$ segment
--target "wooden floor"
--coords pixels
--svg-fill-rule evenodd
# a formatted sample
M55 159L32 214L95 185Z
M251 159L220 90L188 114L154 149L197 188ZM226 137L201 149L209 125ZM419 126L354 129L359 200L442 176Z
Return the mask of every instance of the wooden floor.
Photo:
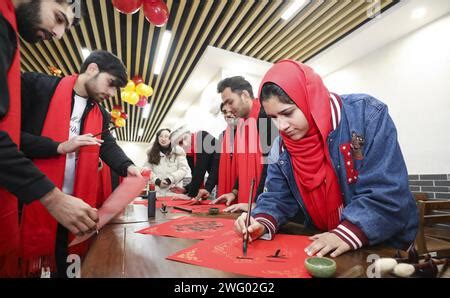
M157 209L156 219L149 221L147 217L147 208L142 205L129 205L123 214L119 216L101 230L94 240L88 253L82 265L82 277L88 278L123 277L174 278L217 278L244 277L232 273L166 260L166 257L178 251L188 247L200 240L192 240L140 234L134 232L150 225L167 221L187 214L171 213L163 214ZM337 271L336 276L340 276L356 266L361 265L363 269L363 276L366 276L367 267L373 263L367 258L372 254L376 254L382 257L393 257L396 251L390 248L382 247L370 247L347 253L337 258ZM305 230L301 225L290 223L279 232L290 234L313 234L312 231ZM444 276L450 278L450 270ZM225 217L232 217L235 215L225 215Z

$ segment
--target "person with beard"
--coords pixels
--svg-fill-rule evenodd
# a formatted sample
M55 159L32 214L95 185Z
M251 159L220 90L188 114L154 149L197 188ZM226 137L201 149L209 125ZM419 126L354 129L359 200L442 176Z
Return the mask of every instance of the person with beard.
M221 103L220 108L227 126L225 130L220 134L218 145L220 146L219 153L219 158L217 159L218 165L217 192L216 196L217 198L223 195L232 191L234 186L235 180L234 171L231 170L232 166L233 153L234 145L234 137L236 133L236 129L238 122L238 118L232 113L230 108L226 107L224 103ZM217 203L215 201L211 203ZM231 210L225 210L229 212Z
M222 201L221 196L231 192L238 192L238 189L234 189L236 179L235 175L235 171L232 170L233 162L232 164L233 157L234 137L236 134L236 129L239 119L232 113L230 108L225 107L225 103L221 103L220 108L228 125L226 129L222 133L219 140L220 148L218 171L217 199L213 200L210 204L215 204ZM247 211L248 207L248 203L237 203L231 205L224 209L224 212L235 213L233 212ZM252 208L256 207L256 203L253 203Z
M144 166L150 168L151 172L150 184L154 184L156 192L158 197L171 196L175 194L169 189L174 186L182 187L185 179L191 177L191 172L186 158L186 154L181 147L176 145L172 146L171 142L170 129L164 128L157 131L155 141L147 153L148 159Z
M232 191L221 195L213 202L218 203L223 202L227 205L238 203L248 203L250 194L251 180L255 180L251 199L256 203L256 199L263 191L267 170L267 158L274 139L278 133L272 122L267 116L264 109L253 95L253 89L250 83L241 76L226 78L218 83L217 91L221 94L222 101L225 109L229 109L239 120L236 129L236 134L234 138L234 150L231 170L236 180Z
M328 91L319 75L306 65L292 60L282 60L271 67L265 75L261 83L259 98L268 116L275 120L281 136L275 140L271 151L265 190L258 198L258 206L251 212L250 225L246 228L247 213L243 213L234 224L238 234L249 233L251 241L263 236L272 239L280 227L298 213L303 213L306 227L321 231L310 238L312 242L304 250L309 255L336 257L346 252L381 243L399 249L407 249L414 242L418 226L418 212L416 203L409 189L407 168L399 145L395 125L390 116L386 105L370 95L362 94L337 95Z
M115 95L118 88L126 85L127 77L126 69L122 62L114 55L105 51L94 51L81 65L80 74L60 78L37 73L22 73L22 122L21 149L50 179L56 185L62 188L64 193L82 198L87 203L92 206L96 205L98 161L99 157L114 171L123 176L141 176L140 171L119 147L108 129L112 118L100 103ZM33 203L23 208L21 225L23 262L29 275L34 275L35 264L40 263L45 260L54 273L54 254L56 253L57 276L64 276L68 251L67 247L73 236L68 234L66 229L51 218L46 210L42 209L39 203ZM82 256L88 248L83 244L70 249L70 253L76 253Z
M96 211L81 200L63 193L19 150L21 125L20 59L19 46L19 33L27 42L37 42L43 40L48 40L54 37L59 39L69 28L77 24L80 16L76 16L72 6L64 0L33 1L17 0L1 0L0 5L0 224L1 228L0 237L0 277L18 276L19 225L18 220L18 206L17 199L22 203L29 204L34 201L40 202L56 220L75 234L81 234L94 230L98 219Z

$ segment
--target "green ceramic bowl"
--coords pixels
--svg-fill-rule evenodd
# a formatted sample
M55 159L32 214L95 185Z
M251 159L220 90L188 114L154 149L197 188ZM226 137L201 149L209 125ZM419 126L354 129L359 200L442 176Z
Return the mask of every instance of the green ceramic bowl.
M307 270L313 277L322 278L326 278L331 277L335 274L336 270L336 262L333 260L329 258L323 257L310 257L305 260L305 266Z

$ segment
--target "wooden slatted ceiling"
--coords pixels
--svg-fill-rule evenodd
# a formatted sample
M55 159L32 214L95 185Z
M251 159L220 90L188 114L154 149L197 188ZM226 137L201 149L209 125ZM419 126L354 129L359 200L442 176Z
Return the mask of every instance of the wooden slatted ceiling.
M151 98L152 107L149 119L142 119L142 109L127 104L123 105L129 116L127 127L116 130L118 140L123 141L149 142L155 133L207 46L213 46L274 63L285 58L307 61L363 24L371 20L368 12L376 13L379 8L383 11L399 2L394 0L313 0L297 15L287 22L281 19L282 14L291 1L269 0L166 0L171 13L168 24L161 28L152 25L146 21L142 10L134 15L122 15L114 9L110 0L85 0L87 7L87 14L79 26L74 28L59 41L47 41L36 45L28 44L22 40L22 71L35 71L49 74L48 66L56 66L66 75L72 74L78 71L83 59L81 49L85 47L91 50L102 49L112 52L125 62L130 78L139 74L156 91ZM163 33L169 29L172 33L170 48L160 75L154 75L156 54L161 44ZM106 108L111 109L113 105L120 103L117 96L104 103ZM144 129L144 136L138 137L139 127Z

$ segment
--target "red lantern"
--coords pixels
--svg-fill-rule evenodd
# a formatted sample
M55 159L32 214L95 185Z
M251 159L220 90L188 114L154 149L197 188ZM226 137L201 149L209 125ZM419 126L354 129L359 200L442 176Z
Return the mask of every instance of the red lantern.
M120 117L126 120L128 119L128 115L126 113L122 112Z
M132 79L136 86L137 86L142 83L143 83L143 81L142 77L138 76L134 76L136 77L132 77L134 78Z
M165 2L161 0L144 0L144 16L145 14L147 20L153 24L158 27L160 27L164 26L167 22L169 18L169 11L167 6Z
M137 12L140 8L142 5L142 1L144 0L112 0L112 3L115 8L120 12L126 14L133 14Z

